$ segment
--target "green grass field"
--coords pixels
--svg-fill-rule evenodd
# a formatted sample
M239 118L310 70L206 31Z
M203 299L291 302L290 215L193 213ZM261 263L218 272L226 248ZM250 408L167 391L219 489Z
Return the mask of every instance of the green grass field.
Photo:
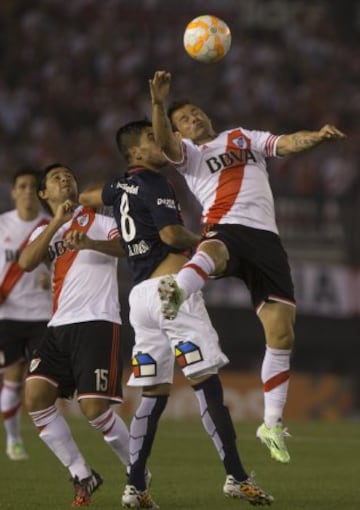
M293 436L288 442L293 461L287 466L280 465L271 460L266 449L254 437L256 424L237 424L238 442L244 463L249 471L254 469L259 484L275 497L274 510L360 510L360 423L328 424L315 422L303 424L291 423L289 428ZM224 471L211 442L198 421L179 422L164 420L159 424L158 435L149 465L153 475L152 493L162 510L215 510L224 509L229 510L252 508L247 502L224 498L221 490L224 479ZM72 498L72 489L68 473L38 438L31 423L25 418L23 424L24 437L31 459L24 462L11 462L4 454L0 454L0 510L61 510L69 508ZM90 465L103 475L105 482L99 492L95 494L91 507L95 510L115 510L121 508L120 498L126 478L115 456L94 430L82 418L71 418L70 423L75 437Z

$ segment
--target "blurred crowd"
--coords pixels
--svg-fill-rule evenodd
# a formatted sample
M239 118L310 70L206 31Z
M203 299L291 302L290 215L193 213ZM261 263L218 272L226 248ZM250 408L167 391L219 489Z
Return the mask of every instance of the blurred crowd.
M360 105L360 8L357 2L257 0L184 0L177 2L161 0L78 0L72 2L57 0L2 0L0 4L0 50L1 60L0 93L0 211L9 207L9 179L16 168L24 164L42 167L55 161L64 162L76 170L82 185L109 178L125 166L117 154L114 137L118 125L149 114L148 79L156 69L167 69L173 73L173 97L190 97L208 112L219 129L239 126L281 133L304 129L314 130L326 123L333 123L348 135L347 141L318 148L306 154L273 162L271 166L271 181L276 198L307 198L319 205L320 223L323 206L329 199L336 205L338 222L343 230L344 239L353 239L354 217L360 215L360 192L358 156L360 141L359 123ZM182 39L184 28L192 18L206 12L216 14L229 23L233 38L232 49L223 61L215 65L199 64L190 59L183 49ZM191 216L191 201L181 181L177 181L187 213ZM359 241L347 256L350 263L360 264Z

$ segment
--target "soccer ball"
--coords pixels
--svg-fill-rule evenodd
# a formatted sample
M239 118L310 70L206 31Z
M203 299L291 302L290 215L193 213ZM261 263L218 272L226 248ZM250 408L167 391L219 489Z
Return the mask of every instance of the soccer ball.
M227 24L217 17L210 15L202 15L192 20L186 27L183 40L185 49L192 58L200 62L207 63L214 63L219 61L226 55L230 48L231 44L231 33Z

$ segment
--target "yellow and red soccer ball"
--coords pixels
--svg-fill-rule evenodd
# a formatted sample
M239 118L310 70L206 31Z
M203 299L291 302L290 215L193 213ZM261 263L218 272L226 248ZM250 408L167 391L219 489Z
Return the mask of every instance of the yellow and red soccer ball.
M231 44L231 33L229 27L223 20L211 15L202 15L192 20L186 27L183 40L185 49L192 58L200 62L207 63L214 63L219 61L226 55L230 48Z

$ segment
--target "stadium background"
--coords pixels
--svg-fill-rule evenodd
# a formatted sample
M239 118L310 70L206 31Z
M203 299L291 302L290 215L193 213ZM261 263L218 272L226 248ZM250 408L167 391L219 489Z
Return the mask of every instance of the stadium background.
M319 147L309 152L271 162L270 171L281 235L290 255L299 307L293 363L294 375L287 413L293 419L324 418L329 419L358 418L360 409L359 342L360 320L360 238L358 224L360 209L359 133L360 83L360 2L356 1L204 0L167 1L163 0L78 0L71 2L56 0L2 0L0 4L0 212L12 207L9 194L11 174L20 166L29 164L40 168L55 161L65 162L77 172L82 187L111 177L125 169L115 147L114 133L121 123L150 114L147 79L159 68L173 73L173 97L190 97L210 113L218 129L238 125L280 133L304 129L317 129L326 123L333 123L349 135L345 141ZM223 377L235 418L259 418L262 407L259 371L263 350L262 332L251 310L244 288L234 280L212 282L205 290L210 313L219 332L224 350L232 360ZM182 45L183 29L190 19L205 12L215 14L227 21L232 31L233 41L231 52L217 65L199 65L187 56ZM126 359L131 349L132 333L127 320L127 294L132 283L124 262L119 267L120 289L124 320L123 335ZM170 176L179 193L187 225L196 229L200 210L179 176ZM172 416L183 416L192 395L178 383L168 413ZM130 408L134 398L129 394Z

